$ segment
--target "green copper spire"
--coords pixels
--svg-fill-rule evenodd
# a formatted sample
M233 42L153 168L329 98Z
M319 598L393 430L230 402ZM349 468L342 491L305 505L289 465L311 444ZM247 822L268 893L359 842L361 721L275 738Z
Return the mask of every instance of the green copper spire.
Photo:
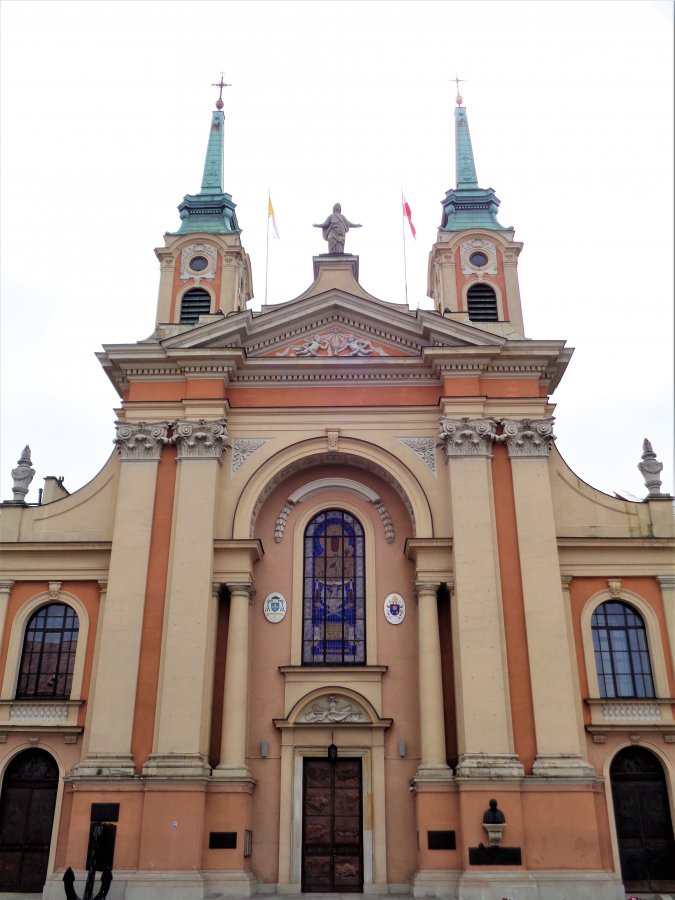
M241 234L237 221L234 204L231 195L223 191L224 133L225 116L222 110L222 87L228 86L221 82L221 97L216 103L217 109L213 110L200 193L196 195L186 195L178 208L182 222L179 230L171 234L201 233L226 234Z
M443 201L443 215L440 230L450 232L460 231L472 228L479 228L504 231L513 229L503 227L498 223L496 215L500 202L492 188L479 189L466 109L461 105L463 99L458 93L455 114L455 139L457 188L448 190Z

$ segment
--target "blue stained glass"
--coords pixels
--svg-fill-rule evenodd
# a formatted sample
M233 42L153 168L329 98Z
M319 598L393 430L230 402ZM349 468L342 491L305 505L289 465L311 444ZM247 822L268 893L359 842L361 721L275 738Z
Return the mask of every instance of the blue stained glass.
M364 541L362 525L352 516L340 510L328 510L317 515L307 526L304 544L304 597L303 610L305 625L302 633L307 636L307 624L311 623L312 643L303 645L303 662L315 664L336 664L365 662L364 643L355 641L354 623L364 617L365 580L364 575Z

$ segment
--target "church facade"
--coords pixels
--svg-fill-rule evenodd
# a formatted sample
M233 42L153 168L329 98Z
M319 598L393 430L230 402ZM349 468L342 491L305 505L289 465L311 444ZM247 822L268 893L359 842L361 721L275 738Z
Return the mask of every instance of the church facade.
M455 115L457 186L444 196L442 222L430 253L428 289L434 309L411 309L370 296L359 283L359 258L340 251L314 257L314 281L300 297L252 312L251 264L241 241L234 203L222 184L224 114L220 101L212 117L201 191L182 200L180 226L157 251L160 279L155 332L140 342L104 347L99 360L120 395L114 453L91 483L72 494L48 477L41 505L23 503L18 472L15 500L2 505L2 580L0 584L0 893L63 897L63 872L71 866L81 886L89 863L113 868L112 899L189 899L258 893L397 893L478 900L624 897L624 890L675 891L675 582L672 498L660 492L658 465L648 444L642 457L650 492L642 503L607 496L582 482L557 454L550 398L572 354L563 341L525 338L518 283L519 241L498 222L496 194L478 185L465 108L459 97ZM333 251L349 224L334 221Z

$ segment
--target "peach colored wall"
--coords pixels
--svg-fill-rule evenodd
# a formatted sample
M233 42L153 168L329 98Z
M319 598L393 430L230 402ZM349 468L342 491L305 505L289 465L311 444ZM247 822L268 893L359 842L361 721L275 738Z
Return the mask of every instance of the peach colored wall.
M244 859L244 831L251 828L251 795L244 791L235 790L230 793L215 791L207 793L204 827L203 831L201 865L205 870L240 870L249 867L249 859ZM235 849L209 849L209 835L211 831L237 832L237 844Z
M271 719L284 717L284 679L278 667L290 664L292 628L301 628L301 623L293 622L290 608L292 595L293 517L289 519L282 542L277 544L273 537L277 514L288 495L301 485L318 478L355 477L354 469L346 466L322 467L298 472L276 487L266 501L257 518L255 536L262 540L266 553L254 570L255 595L251 618L251 670L248 712L248 763L259 782L255 790L253 804L255 819L253 868L267 881L277 881L279 825L279 772L281 749L280 734ZM370 519L376 538L376 560L377 597L368 597L377 607L378 664L390 666L382 681L382 716L395 718L394 724L385 734L386 798L390 879L405 881L415 869L416 857L413 818L400 815L401 804L410 804L409 780L414 773L419 757L419 737L417 665L417 614L413 587L414 569L403 553L405 538L412 535L412 527L401 500L391 487L366 470L358 470L356 478L379 494L391 515L396 537L394 544L385 543L381 519L372 505L351 494L344 496L363 521ZM289 611L284 620L274 625L267 622L261 612L264 599L271 591L281 591L289 603ZM407 617L400 626L389 625L383 616L384 596L393 591L402 593L407 603ZM260 758L261 740L268 740L269 755L266 761ZM399 758L399 737L407 744L406 759ZM335 505L336 491L331 491L327 507Z
M419 868L435 870L463 868L462 859L467 856L462 852L462 831L460 827L460 798L455 787L441 792L427 791L416 793L416 822L419 845ZM455 830L456 846L455 851L441 850L428 850L428 832L432 830Z
M165 447L158 468L146 586L136 697L131 747L137 773L139 774L152 749L164 615L164 611L176 475L176 448Z
M116 836L114 858L114 869L135 869L138 864L138 853L143 804L143 794L138 786L125 790L91 789L87 786L76 786L72 791L71 807L69 829L64 864L76 868L85 868L86 862L92 803L120 803L120 808ZM71 793L71 787L67 785L67 790Z
M165 785L162 789L146 791L143 809L138 867L143 870L160 871L190 870L199 868L201 864L204 835L205 792L194 787L183 790L169 790Z
M502 446L494 446L492 466L498 551L500 571L513 733L516 753L529 775L536 755L535 727L522 584L511 467L506 448Z
M534 870L554 869L567 870L597 870L603 868L603 857L596 813L596 803L594 789L590 787L574 791L567 785L564 791L540 791L524 792L522 796L524 824L523 841L527 851L527 866ZM512 835L509 831L505 845L511 845ZM508 821L508 809L504 810Z

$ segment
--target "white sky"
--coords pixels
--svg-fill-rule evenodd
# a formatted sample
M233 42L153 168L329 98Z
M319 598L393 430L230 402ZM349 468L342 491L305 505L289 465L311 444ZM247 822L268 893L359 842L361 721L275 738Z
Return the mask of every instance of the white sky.
M176 207L186 193L198 192L215 91L210 85L226 73L226 190L232 194L252 266L256 309L264 300L267 191L270 187L282 241L270 240L269 303L297 297L312 281L312 255L327 251L318 228L336 201L364 228L348 233L347 250L359 255L363 288L384 300L403 301L401 187L411 206L418 239L407 243L409 304L432 308L426 293L427 259L441 216L440 200L455 183L453 117L456 70L462 78L480 186L493 186L502 202L499 217L525 244L519 267L526 333L530 338L564 339L577 350L556 395L558 448L578 476L605 491L626 490L641 497L647 492L636 467L646 435L664 464L664 490L673 488L672 354L673 274L673 6L670 0L580 2L367 2L78 2L2 0L1 146L2 230L2 443L0 496L11 500L11 469L28 441L37 473L27 499L35 503L44 475L61 475L72 492L99 471L111 451L117 397L93 354L102 344L140 340L153 330L159 271L153 248L180 225Z

